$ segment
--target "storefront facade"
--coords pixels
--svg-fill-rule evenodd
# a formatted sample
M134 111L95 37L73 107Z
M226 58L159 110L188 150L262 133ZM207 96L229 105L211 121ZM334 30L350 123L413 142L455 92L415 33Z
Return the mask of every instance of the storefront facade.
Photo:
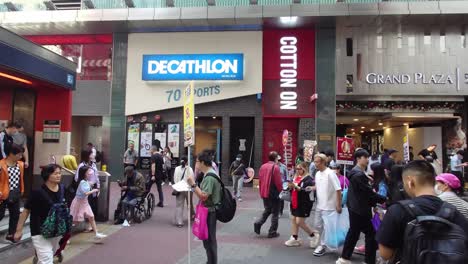
M373 152L383 152L383 148L393 148L399 150L399 160L404 160L403 140L408 134L409 144L413 147L415 156L423 149L432 144L437 144L436 154L444 161L441 169L447 169L447 160L457 149L466 149L466 117L465 98L468 94L468 74L465 29L456 24L442 23L438 26L427 22L435 17L413 18L406 21L396 18L387 18L384 24L364 23L360 20L337 19L336 54L337 131L337 135L348 135L354 137L359 145L367 147Z

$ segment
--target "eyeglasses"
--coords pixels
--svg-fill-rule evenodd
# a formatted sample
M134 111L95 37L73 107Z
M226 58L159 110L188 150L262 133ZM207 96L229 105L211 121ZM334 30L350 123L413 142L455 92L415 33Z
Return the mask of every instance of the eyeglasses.
M303 170L303 168L296 168L296 170Z

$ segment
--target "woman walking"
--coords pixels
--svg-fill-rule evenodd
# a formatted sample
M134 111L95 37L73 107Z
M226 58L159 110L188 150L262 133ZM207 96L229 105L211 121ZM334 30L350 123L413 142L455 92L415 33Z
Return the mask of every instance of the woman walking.
M165 147L164 150L163 156L164 164L164 168L163 166L166 175L166 179L167 179L169 185L172 185L174 182L172 170L172 166L173 154L170 149L169 147Z
M79 176L79 185L77 189L76 195L72 202L70 209L70 213L73 217L73 222L76 224L82 222L87 219L91 225L92 229L95 233L95 239L98 240L102 239L107 236L98 232L93 212L90 205L88 201L88 196L98 192L98 189L91 189L91 184L90 186L89 180L93 175L94 172L93 169L87 166L83 166L78 170Z
M98 176L98 170L95 162L93 162L94 156L93 152L90 150L86 150L81 152L81 162L79 165L75 175L75 180L76 184L80 184L79 175L79 171L81 167L86 166L90 167L92 170L92 174L89 178L88 181L92 189L97 189L97 191L87 197L92 210L93 214L97 214L98 200L99 192L100 188L100 184ZM88 230L92 230L89 227Z
M192 192L179 192L173 191L173 193L176 197L175 223L179 228L183 227L183 221L184 205L187 201L188 206L190 206L191 216L195 214L191 198L189 197L192 196ZM175 168L174 177L174 181L176 184L181 181L187 181L187 177L193 177L193 171L191 167L187 164L188 160L187 157L181 157L180 166Z
M310 198L310 192L315 190L314 181L308 172L308 167L306 162L301 162L296 168L296 174L292 182L287 185L291 191L291 201L290 208L292 216L292 234L289 240L285 242L285 245L289 247L296 247L301 246L302 242L298 237L299 228L303 229L311 238L310 244L315 246L316 242L314 236L314 231L305 223L305 219L310 216L310 214L313 204Z

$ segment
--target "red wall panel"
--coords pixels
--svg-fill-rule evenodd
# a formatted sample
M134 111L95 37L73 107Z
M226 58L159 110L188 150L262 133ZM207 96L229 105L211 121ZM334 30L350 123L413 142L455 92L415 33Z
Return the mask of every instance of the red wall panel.
M44 120L61 120L61 132L71 132L72 100L72 91L68 90L56 89L38 90L37 95L36 117L35 120L35 131L43 131L43 124Z
M12 117L12 110L13 90L8 88L1 88L0 91L0 120L10 120Z
M263 140L263 162L267 162L269 152L274 151L278 152L282 158L282 162L285 162L285 157L284 148L282 144L282 135L284 130L287 129L291 133L292 137L292 158L294 159L297 152L298 119L264 119L263 126L263 131L264 135ZM294 163L293 159L292 164Z

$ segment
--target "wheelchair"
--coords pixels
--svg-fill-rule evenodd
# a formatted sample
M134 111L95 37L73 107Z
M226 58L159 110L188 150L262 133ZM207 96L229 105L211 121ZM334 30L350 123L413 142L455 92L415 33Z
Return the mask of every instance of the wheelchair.
M133 222L140 223L147 219L151 218L156 204L155 201L155 196L150 191L150 186L147 182L146 186L146 190L141 197L138 197L135 205L133 208L133 212L130 211L124 212L125 219L133 220ZM114 215L114 219L119 219L119 220L116 224L124 221L124 219L120 219L120 215L120 211L123 210L122 205L123 200L126 197L127 191L121 191L121 197L117 207L117 209Z

